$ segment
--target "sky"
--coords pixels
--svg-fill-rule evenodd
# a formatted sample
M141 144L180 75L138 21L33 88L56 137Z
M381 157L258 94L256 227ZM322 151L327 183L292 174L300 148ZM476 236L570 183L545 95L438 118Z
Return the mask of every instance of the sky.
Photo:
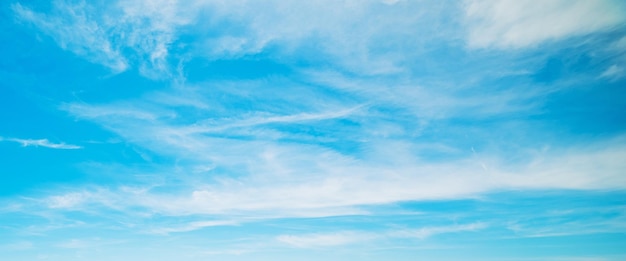
M354 0L279 1L215 0L61 0L43 1L9 0L0 2L0 214L0 259L10 261L43 260L219 261L342 260L520 260L593 261L626 260L626 2L619 0L468 0L464 1Z

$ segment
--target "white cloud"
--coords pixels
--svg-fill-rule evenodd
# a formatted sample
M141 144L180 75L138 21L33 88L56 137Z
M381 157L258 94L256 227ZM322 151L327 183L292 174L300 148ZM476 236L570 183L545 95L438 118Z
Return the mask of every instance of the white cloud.
M476 87L462 82L455 83L454 79L450 79L451 86L437 86L437 83L429 84L418 84L416 79L401 80L385 78L351 77L334 72L324 71L309 71L304 73L309 81L336 89L364 99L370 107L381 106L391 106L410 111L416 117L403 120L408 121L415 121L419 119L424 123L432 120L461 117L466 118L479 118L518 112L530 112L539 104L537 98L548 94L553 90L540 89L529 86L513 86L518 88L512 88L493 90L489 90L487 86Z
M600 76L600 78L606 78L610 80L616 80L622 78L626 75L626 70L621 66L616 65L612 65L604 71Z
M68 50L92 62L106 66L116 73L124 71L134 64L138 64L140 72L144 75L151 78L162 78L171 76L168 60L170 44L176 39L176 28L188 24L194 13L189 13L182 9L178 1L172 0L148 1L120 1L116 3L109 3L105 6L99 6L83 1L72 2L57 0L52 3L53 9L46 14L36 12L18 3L14 4L12 8L18 18L23 21L31 23L54 39L61 48ZM194 10L195 6L185 3L186 10Z
M60 107L63 110L69 111L76 115L76 116L88 118L97 118L118 119L127 120L131 119L140 120L153 121L161 117L175 117L175 113L168 111L154 111L138 108L130 104L116 104L96 106L75 103L73 104L65 104Z
M281 235L275 238L277 241L299 248L314 248L333 247L361 243L374 240L387 239L403 239L412 238L423 239L441 234L478 231L487 227L486 223L469 223L471 224L455 225L424 227L417 229L391 230L375 232L367 231L343 231L327 233L319 233L299 235Z
M93 238L83 238L77 239L77 238L61 241L54 246L61 248L72 249L87 249L100 248L104 246L111 245L115 245L122 244L126 242L125 240L117 240L103 239L97 237Z
M207 5L207 9L213 14L214 21L205 24L202 30L215 31L222 33L210 38L197 48L211 59L223 57L239 57L245 55L258 53L269 48L282 47L278 54L288 60L293 57L300 59L299 54L309 58L321 55L334 64L348 70L366 74L392 74L402 71L401 62L407 60L430 40L440 38L441 31L435 29L445 20L446 11L442 4L413 1L271 1L260 2L240 0L242 1L214 2ZM214 27L224 23L237 24L237 30L225 31Z
M13 5L13 10L19 19L31 23L50 36L63 48L110 68L115 72L121 72L136 64L143 75L152 78L178 78L172 71L171 64L179 64L184 68L184 61L196 57L203 57L211 60L235 58L267 51L285 61L296 59L314 60L322 57L335 66L351 71L369 75L396 74L406 70L406 64L439 43L456 41L459 37L454 21L459 19L447 4L415 1L327 1L301 2L269 1L259 2L242 0L230 1L185 1L169 0L143 1L120 1L103 7L84 2L53 1L53 10L46 14L36 12L18 3ZM519 48L538 45L543 42L605 30L626 21L620 8L623 4L618 1L576 1L554 0L537 2L526 1L465 1L469 46L473 48L495 47L500 48ZM181 40L181 35L192 41Z
M73 193L66 194L62 195L52 196L48 198L47 203L50 208L71 208L89 200L90 194L73 192Z
M342 108L337 110L317 113L302 113L291 115L273 115L253 116L249 118L239 119L235 119L213 120L205 122L199 122L189 128L181 129L187 134L191 134L222 133L229 130L234 130L240 128L249 128L261 125L276 124L295 124L303 122L312 122L337 119L345 118L358 111L358 110L364 106L356 106L356 107L344 109Z
M32 242L28 241L19 241L21 242L17 242L4 245L0 246L0 248L9 249L7 250L16 251L24 251L28 250L33 249L34 245Z
M72 239L57 244L57 247L64 248L76 249L77 248L85 248L90 246L90 242L84 240L76 239Z
M115 46L108 37L108 28L105 28L91 17L89 13L89 7L84 3L76 5L69 5L62 1L55 1L55 6L62 15L54 16L50 16L34 12L18 3L14 4L12 7L19 19L33 24L45 33L49 35L59 44L61 48L68 50L93 62L98 63L110 68L113 72L121 72L127 69L129 65L127 59L121 54L119 46Z
M609 48L615 51L620 52L626 51L626 36L624 36L612 43Z
M568 152L537 155L536 159L525 165L502 164L497 158L487 158L451 161L443 163L430 163L408 158L412 163L401 161L384 162L371 158L359 160L313 147L269 147L261 143L239 147L236 143L224 143L218 153L210 150L196 150L194 154L231 153L238 155L236 162L230 162L230 158L209 157L218 160L214 163L237 173L241 170L233 165L247 169L251 173L238 177L193 177L183 171L178 178L191 179L169 188L167 184L155 185L177 191L172 193L162 193L149 189L128 191L117 188L105 188L80 196L74 192L52 196L46 201L49 207L72 209L144 209L164 215L183 216L199 214L220 215L236 214L240 216L260 218L305 217L345 215L358 212L361 206L420 200L469 198L494 191L513 189L531 190L536 189L620 189L626 187L626 178L622 174L626 169L626 164L622 160L626 155L626 146L601 149L601 144ZM416 236L426 236L437 231L414 231ZM193 224L179 229L195 229ZM487 171L482 166L483 162L489 166ZM195 140L191 143L206 142L202 140ZM258 154L261 150L271 155ZM259 148L251 151L248 146ZM399 154L403 154L402 150L394 150ZM232 147L239 148L229 152Z
M469 224L432 227L425 227L417 229L410 229L393 231L388 234L393 237L404 238L413 238L424 239L435 235L448 233L469 232L476 231L487 228L487 224L483 223L473 223Z
M609 29L626 21L624 13L624 3L620 1L602 0L596 1L574 0L547 0L543 1L521 0L469 0L464 3L468 27L468 45L472 48L518 48L533 47L545 42L558 40L569 37L578 36Z
M193 21L199 10L200 1L156 0L157 1L118 1L115 6L123 14L119 17L112 16L106 23L109 27L113 29L113 34L109 36L114 38L119 46L128 47L133 49L140 55L139 62L139 69L142 74L151 78L163 78L172 77L171 70L168 60L173 43L177 39L179 28L189 24ZM109 12L103 15L110 16Z
M43 147L55 149L82 149L82 147L81 146L62 143L55 143L51 142L47 139L28 139L10 138L6 138L0 137L0 141L5 141L18 143L20 144L24 147L30 147L28 146L37 147Z
M231 226L239 224L235 221L225 220L212 220L208 221L201 221L191 222L183 226L167 227L161 227L151 230L152 233L161 234L177 233L182 232L187 232L197 230L208 227L221 226Z
M347 231L345 232L341 232L321 234L295 235L282 235L277 237L276 239L281 242L295 247L302 248L311 248L324 247L339 246L354 243L365 241L372 239L373 235L368 233Z
M347 70L368 74L388 74L403 71L401 63L409 59L432 39L441 38L442 31L434 28L440 26L446 19L437 15L448 14L443 4L409 1L289 1L268 1L260 2L243 0L225 1L189 1L163 0L119 1L102 6L91 2L69 2L58 0L53 2L53 9L46 13L36 12L21 4L14 4L13 9L18 18L31 23L50 36L63 48L96 63L109 67L115 72L121 72L137 64L142 75L152 78L177 78L171 71L171 65L198 56L213 60L235 58L270 50L285 60L322 57ZM181 35L194 40L189 42L178 41ZM306 47L307 52L298 52Z
M379 104L391 104L420 116L400 119L410 127L420 126L422 119L433 120L452 116L468 120L481 115L496 115L516 110L520 100L518 93L509 93L504 96L451 98L425 88L398 87L391 93L378 85L377 81L353 81L340 77L326 81L321 80L323 85L365 96L370 103L366 106L358 99L334 98L298 88L271 89L274 85L285 86L266 81L261 86L219 82L201 91L175 94L173 99L148 95L148 99L101 105L69 104L62 107L78 118L95 122L112 131L127 142L157 155L177 159L176 168L163 167L158 173L170 173L161 178L176 181L150 184L175 193L161 193L151 189L131 193L112 187L102 189L106 196L91 197L91 203L107 198L106 205L127 209L137 207L168 215L245 213L252 216L267 216L270 212L278 216L309 216L319 212L337 215L359 211L359 206L416 200L465 198L500 190L517 189L617 189L626 187L625 164L622 159L626 154L623 137L591 144L572 145L568 150L543 151L532 154L518 152L527 159L513 164L497 151L472 153L471 148L429 140L416 139L406 126L393 122L386 123L373 108ZM420 157L418 151L435 149L456 154L447 160L431 161ZM358 152L346 152L324 145L325 141L358 142L361 147ZM246 102L252 90L266 90L255 95L257 103L244 110L228 107L231 102ZM190 106L206 118L186 118L176 113L178 106ZM301 127L331 129L327 136L290 130ZM343 124L331 125L335 121L353 121L359 126L342 131ZM205 102L203 97L213 97L217 91L224 98L217 101ZM474 139L493 139L488 135ZM446 101L439 105L435 98ZM208 170L199 174L198 169Z
M380 1L386 4L391 5L392 5L396 4L402 0L382 0Z

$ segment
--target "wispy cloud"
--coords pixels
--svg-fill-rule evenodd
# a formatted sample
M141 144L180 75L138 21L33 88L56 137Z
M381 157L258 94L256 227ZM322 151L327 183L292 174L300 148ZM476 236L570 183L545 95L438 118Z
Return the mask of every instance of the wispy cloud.
M616 189L626 187L626 180L621 174L626 167L621 160L626 153L626 148L592 151L586 150L559 155L543 155L524 166L512 167L488 158L450 162L436 164L417 161L412 164L397 162L390 164L372 159L358 160L313 147L288 149L284 148L273 155L266 149L265 155L245 154L245 148L239 151L240 158L234 163L225 158L212 157L216 160L226 160L214 163L226 167L249 163L245 166L254 173L240 177L192 178L183 171L177 179L189 180L174 186L158 185L154 188L174 189L177 193L160 193L149 188L142 190L130 190L123 188L103 187L93 192L70 192L66 194L54 195L43 201L47 207L67 210L122 209L143 209L169 216L206 214L211 215L223 215L236 214L253 218L316 217L325 212L327 216L340 216L348 213L345 208L382 204L419 200L472 198L489 192L510 189ZM222 146L237 146L230 142ZM482 166L486 162L487 170Z
M392 230L376 232L366 231L345 231L326 233L320 233L300 235L281 235L275 238L277 241L299 248L315 248L340 246L365 242L375 240L401 238L405 239L412 238L423 239L441 234L479 231L487 227L486 223L471 223L471 224L430 227L424 227L419 229L399 230Z
M606 78L610 80L617 80L626 76L626 70L622 67L618 65L612 65L604 71L600 76L602 78Z
M528 214L520 217L516 220L506 220L506 227L515 233L514 237L526 237L530 238L541 237L548 237L608 233L615 231L620 231L626 229L626 209L622 206L595 206L580 208L569 206L562 207L557 211L552 211L538 212L533 215ZM545 223L539 226L532 224L532 220L538 220L540 218Z
M51 142L47 139L26 139L12 138L8 138L0 137L0 142L2 141L19 143L20 144L24 147L43 147L55 149L82 149L82 147L77 145L68 144L62 143L55 143Z
M343 232L329 233L319 234L297 235L282 235L277 237L276 239L281 242L295 247L304 248L329 247L338 246L371 240L374 236L374 234L350 231Z
M104 6L91 5L83 1L74 2L58 0L52 2L53 10L48 14L36 12L20 3L13 4L12 8L19 20L33 24L43 32L51 36L62 48L72 52L92 62L103 65L109 68L115 73L123 72L135 64L139 64L139 69L142 74L150 78L162 78L171 76L171 69L167 62L169 46L176 38L174 29L187 23L190 15L180 10L181 5L174 1L122 1ZM195 9L191 6L187 5L191 10Z
M441 32L426 24L444 25L445 5L439 4L405 1L363 1L358 3L329 1L301 2L267 1L260 3L244 0L224 2L218 1L173 1L169 0L149 1L121 1L104 6L94 5L79 1L75 2L53 1L53 10L48 14L36 12L24 5L18 3L13 5L13 10L19 19L33 24L45 33L53 37L60 46L93 62L109 67L115 72L124 71L137 63L143 76L158 79L178 77L172 70L171 61L181 61L198 56L212 60L237 58L266 51L273 46L282 46L276 55L285 56L286 62L300 55L294 51L314 41L318 43L313 51L330 59L336 64L349 70L367 74L393 74L404 70L400 64L407 60L408 50L417 50L427 43L426 36L437 39L442 37ZM238 24L238 30L226 30L219 26L224 23ZM376 39L395 39L393 48L389 48ZM194 43L177 43L181 36L194 38ZM210 21L197 21L206 14L212 15ZM406 34L407 29L421 32L416 34ZM349 38L344 37L347 33L354 36Z
M127 69L129 65L127 60L122 54L118 46L115 46L108 37L107 30L103 25L94 20L88 12L89 8L84 2L78 5L71 5L61 1L54 1L55 9L63 15L49 17L48 15L37 13L28 8L17 3L12 6L15 13L20 20L31 23L47 34L51 36L61 47L81 56L85 56L88 60L108 67L115 72L121 72Z
M519 48L532 47L548 41L554 41L573 36L579 36L607 29L626 21L623 11L624 6L623 2L607 0L597 1L574 1L554 0L538 2L534 1L498 0L471 0L465 2L465 11L469 25L468 44L471 48L484 48L488 47L503 48Z
M176 233L183 232L187 232L196 230L208 227L221 226L231 226L239 224L235 221L221 220L211 220L209 221L199 221L191 222L187 224L182 226L162 227L157 228L152 230L151 233L162 234Z
M108 245L112 245L123 244L126 240L112 240L95 237L96 238L82 238L80 239L76 238L62 241L56 244L56 247L60 248L71 249L91 249L95 247L100 247Z
M6 249L10 251L27 251L33 249L34 245L32 242L28 241L19 241L21 242L17 242L4 245L0 245L0 248L2 248Z
M499 150L484 149L479 153L472 147L476 144L512 145L510 141L492 134L531 130L531 126L516 122L497 125L498 130L476 124L459 127L449 122L453 120L469 121L530 114L541 105L534 97L546 95L545 91L513 90L495 94L484 94L479 91L460 94L458 89L441 90L415 84L409 80L357 79L334 74L313 73L304 77L312 83L300 83L292 88L276 87L292 84L279 78L256 81L209 82L183 91L158 92L145 98L94 105L82 103L65 104L61 108L79 119L92 121L115 133L122 139L153 154L174 159L178 162L176 169L164 165L158 173L177 173L166 175L169 182L147 185L147 189L131 193L116 187L101 187L103 196L78 197L81 201L73 202L72 192L60 194L62 201L50 201L50 206L80 207L106 198L104 205L126 209L141 208L168 215L244 213L254 217L272 213L288 217L313 215L318 211L342 214L345 208L416 200L468 198L494 191L517 189L617 189L626 187L626 180L622 174L626 167L621 158L626 157L624 138L620 137L545 151L519 141L514 143L516 162L510 162L509 155ZM440 135L447 128L446 139L419 138L428 135ZM155 187L166 187L175 193L159 193ZM397 87L390 91L383 82L391 83ZM342 95L327 95L339 90ZM428 159L431 154L437 155L434 161ZM226 175L215 174L217 170L230 174ZM209 99L219 94L222 99ZM248 102L253 95L255 103Z
M423 239L440 234L453 233L465 232L469 232L481 230L486 228L489 226L485 223L472 223L470 224L454 225L434 227L427 227L416 229L410 229L394 231L388 232L387 235L392 237L405 238L414 238Z

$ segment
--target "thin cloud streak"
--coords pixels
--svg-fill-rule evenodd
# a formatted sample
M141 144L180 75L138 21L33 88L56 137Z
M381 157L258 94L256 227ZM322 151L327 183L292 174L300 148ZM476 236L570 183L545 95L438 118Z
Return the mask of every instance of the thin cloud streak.
M180 233L184 232L188 232L205 228L209 227L220 226L235 226L240 223L236 221L224 220L211 220L209 221L199 221L191 222L185 225L181 226L160 227L149 231L152 233L161 234Z
M42 147L56 149L63 149L67 150L80 149L84 148L81 146L63 143L55 143L51 142L47 139L28 139L10 138L6 138L0 137L0 142L2 141L19 143L23 147Z
M424 227L416 229L392 230L376 232L362 231L343 231L327 233L321 233L298 235L281 235L275 238L277 241L297 248L322 248L335 247L361 243L377 240L388 239L405 239L414 238L422 240L442 234L468 232L475 232L489 227L484 223L471 223L469 224L442 226Z

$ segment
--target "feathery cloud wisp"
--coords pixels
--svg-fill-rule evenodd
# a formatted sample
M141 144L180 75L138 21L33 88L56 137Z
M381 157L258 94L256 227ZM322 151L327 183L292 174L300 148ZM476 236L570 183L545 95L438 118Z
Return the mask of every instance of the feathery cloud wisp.
M470 0L465 2L465 12L469 26L468 45L472 48L518 48L533 47L547 41L554 41L573 36L578 36L608 29L626 21L624 13L624 2L608 0L591 1L579 0L547 0L543 1L521 0Z
M47 139L28 139L10 138L6 138L0 137L0 141L14 142L20 144L24 147L30 147L28 146L37 147L43 147L55 149L82 149L82 147L77 145L68 144L62 143L55 143L51 142Z

